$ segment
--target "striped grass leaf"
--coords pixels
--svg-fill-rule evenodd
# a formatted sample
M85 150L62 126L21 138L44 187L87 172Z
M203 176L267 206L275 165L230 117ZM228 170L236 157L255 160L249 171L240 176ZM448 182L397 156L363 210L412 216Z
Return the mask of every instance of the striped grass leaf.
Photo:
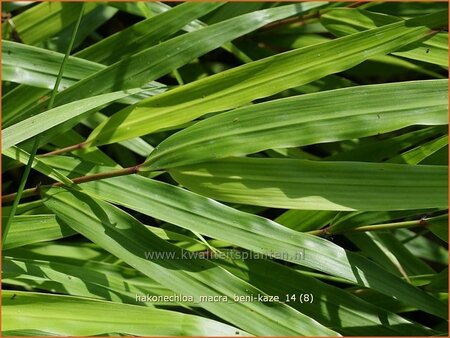
M300 5L288 5L251 13L216 24L191 33L185 34L163 42L155 46L144 49L133 55L125 58L118 62L80 81L58 94L55 99L55 106L109 91L115 91L141 87L149 82L161 77L202 55L207 53L219 47L223 44L255 30L269 23L295 15L321 6L325 3L317 2ZM43 106L39 106L34 109L39 110Z
M414 147L417 147L431 138L433 138L444 135L447 131L447 126L435 126L433 127L421 128L421 129L403 133L400 135L377 141L374 139L367 140L367 142L361 142L353 148L339 152L327 157L327 160L335 161L336 160L356 160L367 162L383 162L394 157L400 153L402 153Z
M2 15L3 208L3 335L38 335L225 336L247 335L300 336L443 336L447 335L448 271L448 148L447 11L445 3L367 3L323 2L279 3L104 3L4 3ZM181 294L190 296L257 295L280 296L281 302L252 301L142 302L136 295L162 296ZM139 92L127 96L128 89Z
M394 163L399 163L416 164L420 163L437 152L446 147L448 147L448 135L445 135L438 138L434 139L414 148L407 151L397 156L390 159L389 162Z
M75 232L70 227L59 224L53 214L48 215L20 215L14 217L11 225L11 229L7 238L2 247L4 251L7 250L18 247L34 243L43 242L63 238L75 234Z
M339 141L380 134L413 125L443 125L448 123L448 80L428 80L353 87L291 97L241 108L209 118L179 132L161 142L147 159L144 168L151 169L168 168L231 156L244 155L271 148L303 146L318 143ZM385 100L391 93L395 93L395 100Z
M436 247L433 246L434 240L430 239L423 235L417 235L414 231L407 229L397 229L394 234L405 246L411 252L418 257L427 261L434 262L444 265L448 265L448 250L442 246Z
M8 41L2 41L2 73L3 79L15 82L22 84L3 97L3 122L5 126L9 126L28 117L38 113L43 109L37 111L32 108L46 100L50 97L50 90L53 86L58 74L60 65L65 55L44 49ZM79 81L106 68L105 65L98 63L71 56L66 63L66 70L63 75L60 86L63 89L70 87ZM164 85L155 81L152 81L142 86L146 88L139 94L134 95L130 97L121 99L120 102L131 104L139 101L145 98L165 91L168 88Z
M336 287L327 284L305 274L290 268L268 260L256 259L219 261L215 259L217 263L240 277L252 281L255 285L268 293L282 297L294 294L310 294L317 298L308 307L300 302L291 300L288 304L302 311L326 325L345 335L360 335L370 327L373 334L381 335L404 334L410 330L411 335L420 331L426 334L432 334L430 330L424 327L420 327L412 322L408 323L402 318L394 314L374 306L368 302L362 301L355 296ZM382 321L385 325L374 324ZM325 306L328 311L322 311ZM335 316L336 312L340 315Z
M11 41L2 41L2 78L5 80L41 88L52 89L62 61L64 54L59 53L40 48ZM96 63L73 57L69 57L62 80L60 90L65 89L77 81L94 73L104 68Z
M410 253L396 237L389 233L378 231L379 232L363 233L349 233L345 236L350 239L361 251L366 256L371 258L385 268L393 273L403 277L409 279L409 276L432 274L436 272L424 262Z
M31 163L32 168L45 175L57 181L70 185L73 182L60 172L51 167L47 165L38 158L34 157L32 164ZM30 154L26 151L18 147L14 146L9 148L2 151L2 155L15 160L21 163L26 164L30 158Z
M246 333L231 326L213 320L178 312L133 305L114 303L80 297L5 290L2 294L2 328L5 335L15 335L19 332L31 335L43 335L84 336L103 335L108 332L125 335L140 335L144 336L159 335L203 335L208 334L220 336L248 335ZM65 312L70 307L70 316Z
M246 104L256 99L266 97L297 86L303 85L328 75L348 69L374 56L393 52L408 44L430 37L436 33L432 28L447 24L440 12L418 19L407 20L362 32L320 44L280 54L247 64L183 86L153 99L149 99L115 114L112 118L101 125L89 136L88 141L94 145L111 143L153 132L172 125L177 125L190 121L207 113L221 111Z
M83 16L81 28L80 26L74 41L74 48L78 49L83 44L102 26L118 14L118 10L106 3L98 3L96 7L91 11L88 12ZM54 51L64 52L67 48L74 25L73 23L59 32L55 35L39 44L41 46Z
M30 45L35 45L53 36L67 27L75 23L77 18L74 14L80 12L81 4L77 3L72 3L44 2L25 11L11 19L14 27L7 21L3 24L3 31L10 32L13 27L18 38L23 42ZM86 7L84 11L85 16L99 5L91 1ZM66 20L61 20L62 15Z
M77 296L107 300L119 303L135 304L152 307L163 304L167 306L177 306L181 304L161 301L153 303L147 302L141 302L136 299L136 295L172 295L171 291L159 285L147 278L142 283L142 276L130 268L119 266L111 263L91 261L88 266L80 266L67 259L67 261L57 262L49 260L41 260L21 258L13 258L6 256L3 262L3 282L9 285L21 285L25 284L29 287L36 287L42 290Z
M401 18L379 13L367 11L362 9L337 8L326 11L322 14L320 19L322 24L331 32L338 36L342 36L355 33L366 30L397 22L402 20ZM444 67L448 67L448 35L443 32L438 34L423 42L419 42L405 47L399 51L392 54L394 55L439 65Z
M333 243L321 238L292 230L284 227L268 219L236 210L215 201L174 186L136 175L131 175L84 183L80 185L84 191L95 197L109 201L158 219L165 221L210 237L222 240L259 253L271 256L275 253L283 253L282 259L346 279L359 285L369 287L408 303L414 304L419 308L442 318L446 316L446 307L431 296L413 287L395 276L388 273L370 261L358 255L348 251ZM45 160L60 171L83 175L90 171L97 172L102 169L97 167L77 165L76 161L65 159L50 159ZM305 252L304 255L299 256L299 252Z
M228 296L230 301L202 302L201 306L252 334L264 334L282 332L286 334L311 335L336 335L336 333L304 315L281 303L239 302L233 302L234 295L252 295L263 294L260 290L226 272L221 268L208 261L200 259L185 259L182 250L160 239L149 231L138 221L119 209L111 205L81 193L67 191L61 188L53 188L47 192L48 199L44 202L63 222L138 270L170 288L175 292L184 292L195 297L194 302L201 302L201 296ZM175 252L174 258L147 258L148 252ZM247 315L243 317L240 311L246 311Z
M172 168L170 172L177 182L197 193L222 201L280 208L311 210L336 210L349 211L353 210L372 211L439 208L444 208L448 205L447 188L447 166L421 166L356 162L333 162L283 159L231 158L212 162L208 162L182 167Z
M3 250L9 250L31 244L64 238L76 234L71 228L62 223L58 223L54 214L35 214L37 213L19 215L19 211L13 219L10 233L3 245ZM167 240L178 246L191 251L198 251L207 250L208 248L204 243L192 237L168 230L153 226L146 225L147 229L162 239ZM229 243L214 240L209 241L215 247L229 246ZM31 206L27 208L24 204L20 209L21 212L30 212ZM3 218L6 218L10 208L5 207L3 210L4 215ZM33 203L37 203L41 204L42 200Z
M306 307L299 302L290 301L289 305L310 316L317 318L322 324L333 327L344 334L358 334L374 326L377 334L398 334L407 332L416 333L431 334L432 331L408 321L394 314L375 307L339 289L302 274L294 270L266 260L259 259L235 260L224 260L214 259L214 262L245 280L256 284L261 290L265 290L272 295L277 295L285 299L287 294L295 294L304 293L315 295L316 299L310 306ZM171 291L147 282L139 283L127 276L128 272L123 268L110 264L93 262L87 267L80 267L72 264L19 258L14 259L6 257L4 263L3 279L9 284L15 284L17 279L41 284L40 288L47 288L45 280L50 288L65 289L70 295L87 296L96 298L128 303L136 303L134 294L170 295ZM321 311L322 306L335 309L339 314L340 321L334 319L332 314ZM159 302L141 304L149 306L160 304L168 306L174 306L179 304ZM380 317L388 318L389 324L385 325ZM101 281L108 279L108 288ZM268 275L264 272L269 271L274 272ZM82 283L89 285L87 289ZM366 314L361 316L361 310Z
M75 54L79 58L89 60L108 65L112 64L123 58L138 52L143 49L151 47L165 40L191 22L224 5L223 3L192 3L186 2L159 14L151 17L116 33L90 46ZM114 53L109 52L114 48Z
M80 100L56 107L17 123L3 130L2 136L2 151L44 132L63 123L72 119L79 120L81 116L89 112L100 108L124 97L132 95L141 91L140 88L121 91L100 95Z
M448 268L446 268L436 275L434 277L430 283L426 287L428 290L445 292L446 289L448 285Z
M118 2L114 3L111 3L111 5L124 11L134 15L143 17L148 18L139 6L139 3L127 2ZM232 42L227 42L220 47L236 56L239 59L244 62L252 61ZM148 2L144 5L149 8L153 15L158 15L166 12L172 9L170 5L159 2ZM188 32L192 32L198 30L207 26L207 24L197 19L191 21L182 28L183 31ZM212 12L215 13L219 12L222 6Z

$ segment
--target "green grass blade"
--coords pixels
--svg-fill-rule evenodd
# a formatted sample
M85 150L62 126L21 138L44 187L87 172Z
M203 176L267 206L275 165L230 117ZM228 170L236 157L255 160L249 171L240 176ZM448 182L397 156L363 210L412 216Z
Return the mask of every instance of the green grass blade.
M32 214L16 215L13 220L8 238L3 245L3 250L9 250L31 244L36 243L59 239L70 236L76 233L69 227L56 221L56 216L52 214L36 214ZM191 237L168 230L157 227L146 225L147 229L162 239L170 241L175 245L193 251L202 251L208 249L205 244ZM228 243L212 240L214 246L228 246ZM3 207L3 218L6 218L10 211L10 207ZM26 210L26 206L22 206L22 210ZM42 200L36 202L42 203Z
M430 227L431 232L443 241L447 243L448 243L448 231L449 233L448 224L448 215L445 216L447 217L443 217L436 221L436 222L429 225Z
M57 181L62 182L66 184L72 184L72 181L60 172L51 167L47 165L38 158L34 157L31 164L32 168L48 177L49 177ZM18 147L14 146L2 151L2 155L15 160L21 163L26 165L30 161L31 155L26 151Z
M271 255L278 253L282 259L346 279L362 286L368 286L380 292L396 298L406 303L410 303L425 311L436 315L442 318L446 318L446 306L431 296L413 287L395 276L388 273L375 264L324 239L291 230L265 218L239 211L207 198L174 186L135 175L131 175L90 182L80 185L83 191L97 197L126 207L152 217L168 222L213 238L219 239L262 254ZM67 158L49 159L45 161L61 171L68 172L78 176L83 175L90 171L111 170L107 168L94 168L90 165L82 165L78 162ZM299 252L306 252L300 256Z
M448 123L448 80L428 80L353 87L286 98L241 108L206 119L173 135L159 144L146 161L146 166L149 170L172 167L232 156L244 155L272 148L303 146L318 143L339 141L384 133L413 125L444 125Z
M431 282L427 287L428 290L445 292L448 287L448 268L446 268L436 275L435 276Z
M442 265L448 265L448 251L445 247L435 245L434 239L430 239L422 235L418 235L414 232L408 229L397 229L394 235L405 245L408 250L418 257L426 260L431 262L435 262ZM442 229L445 229L445 225L442 225ZM449 240L445 240L446 243Z
M93 298L122 303L134 304L151 307L162 304L172 306L179 306L179 303L161 302L149 303L137 301L136 295L168 295L173 294L170 290L160 286L155 287L155 283L148 278L142 281L143 276L131 269L109 263L92 261L86 266L80 266L72 262L70 258L65 261L59 262L44 260L4 257L2 277L3 282L9 285L17 285L22 282L37 290L44 290L76 296Z
M132 55L142 50L153 46L165 40L192 21L220 7L224 3L191 3L187 2L174 7L167 11L147 19L106 38L95 44L75 54L77 57L109 65L114 63L125 57Z
M313 2L300 5L289 5L251 13L216 24L191 33L179 36L152 47L140 51L86 78L58 94L55 101L55 106L109 91L114 91L140 87L173 71L198 57L219 47L225 43L257 29L269 23L288 17L322 6L323 2ZM34 108L37 112L40 107Z
M2 229L2 241L5 242L6 238L16 210L21 198L30 172L38 149L41 135L37 135L34 141L30 155L27 163L19 184L16 196L13 203L12 209ZM58 90L59 85L61 81L64 70L65 65L71 52L78 28L80 25L83 14L86 6L82 3L76 23L73 30L70 42L63 60L61 64L60 68L51 96L49 100L47 109L51 109L53 106L55 97Z
M444 3L408 3L284 2L237 3L189 1L182 3L143 2L49 3L30 1L2 5L2 217L3 230L2 291L2 334L6 336L340 336L447 336L448 330L448 57L448 6ZM188 296L189 300L167 299L174 294ZM253 298L236 300L235 295Z
M98 109L115 101L142 91L140 88L110 93L96 96L70 103L51 109L22 121L15 124L3 130L2 137L2 151L20 143L24 141L72 119L78 120L88 112Z
M74 42L74 49L78 49L83 43L89 43L89 38L95 35L96 32L104 25L109 23L109 20L114 20L114 16L118 14L118 10L105 2L103 3L97 3L97 6L93 10L86 13L83 17L83 23L79 28L77 36ZM55 51L64 52L66 49L71 36L74 24L71 24L55 35L39 44L42 47Z
M312 294L316 297L313 303L306 307L297 301L290 301L289 305L306 314L319 320L322 324L333 328L342 334L353 335L362 334L369 326L377 335L412 334L422 333L430 335L432 331L408 321L394 314L375 307L353 295L286 267L266 260L259 259L224 261L214 259L214 262L248 282L256 283L257 287L271 295L277 295L285 299L287 294ZM137 303L134 294L171 295L171 291L146 280L139 280L135 278L130 278L131 272L119 266L105 263L90 262L88 266L78 266L68 261L62 263L58 262L5 257L3 265L3 279L5 283L14 285L26 279L28 284L43 289L52 288L76 296L92 297L107 300L132 304ZM179 304L164 302L140 304L148 306L163 304L167 306L175 306ZM104 284L104 279L109 280L106 288ZM381 318L386 319L390 324L385 323ZM273 271L269 276L265 271ZM331 310L324 311L324 307Z
M35 330L47 333L44 335L82 336L105 335L109 333L126 335L143 336L176 335L196 336L203 335L236 336L236 331L245 336L247 334L230 326L216 321L182 313L139 306L94 300L80 297L3 290L2 295L2 327L4 335L9 335L10 331L24 331ZM70 315L67 314L67 309L70 309Z
M127 108L117 113L110 120L99 126L87 139L94 145L111 143L146 134L171 126L177 125L190 121L207 113L221 111L246 104L256 99L266 97L280 92L286 89L302 85L332 74L348 69L374 56L390 53L410 43L421 40L436 33L429 27L438 27L447 24L440 13L418 19L403 21L320 44L280 54L244 65L186 85L152 99L145 100L135 106Z
M10 41L2 41L2 79L6 81L10 81L40 88L53 89L62 61L64 58L64 54L53 52L40 48ZM78 58L70 57L67 62L59 90L65 89L79 80L92 74L104 68L104 67L95 63Z
M163 241L154 235L135 219L119 209L81 193L66 191L60 188L48 190L45 203L63 222L138 270L170 288L175 292L184 293L195 297L195 302L199 302L201 296L230 296L230 302L202 302L201 306L230 322L253 334L327 335L337 335L333 331L328 329L306 316L281 303L266 304L257 302L232 302L233 295L248 295L262 293L257 289L233 276L206 260L198 259L185 259L181 250ZM150 259L145 256L149 251L156 252L175 252L174 258L170 259L155 258ZM247 315L243 318L242 311L246 311ZM83 203L78 199L83 196Z
M356 162L320 162L304 160L281 159L231 158L212 162L207 162L184 167L173 168L169 171L177 182L195 192L221 201L266 206L268 207L311 210L336 210L349 211L354 210L371 211L440 208L445 208L448 204L447 190L448 166L421 166Z
M275 219L275 223L276 222L294 230L302 232L305 232L319 229L331 223L336 216L337 216L338 212L334 211L310 210L300 210L292 209L286 211Z
M432 140L398 155L398 156L392 158L387 162L396 163L406 163L411 165L420 163L430 156L434 154L445 147L448 147L448 135L445 135L433 140Z
M283 296L295 294L312 294L316 299L306 307L301 303L291 300L288 304L310 316L317 319L322 323L345 335L351 336L363 334L369 327L373 335L409 334L416 334L420 331L424 334L431 334L431 330L409 322L394 314L376 307L369 303L363 301L350 293L289 268L268 260L256 259L236 260L224 262L216 259L215 262L244 279L252 281L255 285L270 294Z
M339 36L347 35L397 22L403 19L385 14L376 13L360 9L340 8L336 8L325 12L321 16L321 23L331 32ZM419 42L405 47L399 51L392 54L394 55L448 67L448 33L439 33L424 42Z
M2 246L3 250L6 250L34 243L44 242L46 241L58 239L72 235L76 233L69 227L63 225L59 225L56 220L54 215L20 215L13 218L9 235Z
M421 260L413 255L404 247L402 243L395 238L391 233L379 231L380 232L366 233L350 233L346 235L362 252L366 256L371 258L385 268L395 274L401 277L409 278L409 276L431 274L436 272Z
M3 80L7 80L27 85L40 87L41 89L33 88L31 93L28 86L19 86L3 97L4 110L3 120L4 126L9 126L14 123L19 121L25 117L38 113L45 109L43 104L41 110L34 110L32 105L37 105L49 98L50 91L48 89L53 87L58 75L61 63L64 58L64 54L58 53L35 47L8 41L2 41L2 72ZM101 64L70 56L66 64L64 73L61 81L60 88L64 89L69 87L81 80L106 68L106 66ZM135 103L143 99L165 91L167 87L155 81L153 81L141 86L147 89L140 94L136 94L129 98L120 100L121 102L130 104ZM19 104L16 103L20 100Z
M81 8L81 3L59 3L43 2L23 12L12 19L13 22L18 35L24 44L35 45L53 36L67 27L76 23L77 17L74 13L78 13ZM84 11L85 15L95 9L99 5L96 3L87 3ZM65 18L61 21L61 16Z
M326 159L332 161L355 160L367 162L383 162L394 157L398 154L406 151L423 143L432 138L444 135L447 131L447 126L439 126L437 127L430 127L424 128L414 131L402 133L401 135L395 136L387 139L379 140L373 138L357 145L353 148L339 152L327 157Z

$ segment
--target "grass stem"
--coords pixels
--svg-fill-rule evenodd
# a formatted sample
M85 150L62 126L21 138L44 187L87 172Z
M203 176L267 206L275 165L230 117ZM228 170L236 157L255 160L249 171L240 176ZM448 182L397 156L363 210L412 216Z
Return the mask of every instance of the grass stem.
M98 180L114 177L128 175L137 173L139 171L140 165L129 167L121 169L111 171L89 175L82 176L72 179L73 184L79 184L88 182ZM61 182L57 182L52 184L38 186L31 188L23 190L21 197L29 197L33 196L38 195L42 188L46 188L66 186L67 185ZM17 193L14 193L2 196L2 203L9 202L14 200L14 204L17 200Z
M30 156L19 184L19 188L15 196L14 202L10 213L5 223L2 228L2 239L3 243L5 242L12 220L15 215L19 202L22 197L27 180L35 157L40 143L40 135L35 137L33 147L31 151ZM55 98L58 91L59 86L61 82L65 66L70 54L73 47L76 35L82 19L85 4L83 3L81 7L80 12L73 30L71 38L57 77L47 108L48 111L53 107Z

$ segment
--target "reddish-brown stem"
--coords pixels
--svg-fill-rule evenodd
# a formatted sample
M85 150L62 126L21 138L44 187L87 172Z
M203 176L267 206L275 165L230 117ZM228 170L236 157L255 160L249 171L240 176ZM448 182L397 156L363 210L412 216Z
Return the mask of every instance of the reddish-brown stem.
M357 2L356 2L346 6L346 7L351 8L356 8L365 4L369 2L367 1L359 1Z
M133 174L139 172L141 165L138 165L130 167L116 170L112 171L83 176L72 179L73 184L79 184L102 179ZM27 197L38 195L41 189L42 188L59 187L67 185L61 182L57 182L55 183L43 186L38 185L38 186L31 188L23 190L22 198ZM16 196L16 192L11 194L5 195L2 196L2 203L9 202L13 201Z
M57 155L73 151L81 149L85 147L86 143L84 142L77 144L63 148L52 151L38 156L42 157L54 155Z
M363 232L385 230L389 230L401 228L420 227L425 227L431 224L429 222L442 217L443 216L436 216L431 218L422 218L419 220L406 221L400 222L390 223L371 225L358 226L358 227L346 230L345 232ZM329 226L326 227L321 229L309 231L308 233L314 235L320 236L335 235L343 233L338 231L333 231L333 228Z
M308 14L303 16L299 16L285 19L268 24L262 28L265 29L271 29L276 28L283 25L294 23L299 23L299 25L303 25L308 20L314 18L320 18L320 11L317 11L319 12ZM350 8L355 8L365 4L369 1L357 1L357 2L344 6Z
M319 17L319 12L318 12L316 13L315 13L298 17L289 18L271 23L263 27L263 29L273 29L283 25L294 23L298 23L301 25L305 23L305 21L314 18Z

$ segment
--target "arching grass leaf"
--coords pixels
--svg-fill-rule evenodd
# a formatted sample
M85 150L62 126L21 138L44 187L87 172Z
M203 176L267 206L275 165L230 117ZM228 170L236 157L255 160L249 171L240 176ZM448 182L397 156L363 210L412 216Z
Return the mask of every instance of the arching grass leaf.
M367 211L398 210L444 207L448 206L447 187L447 166L422 166L351 162L319 162L304 160L280 159L233 158L170 169L170 173L179 183L193 191L212 198L223 201L272 207L314 210L360 210Z

